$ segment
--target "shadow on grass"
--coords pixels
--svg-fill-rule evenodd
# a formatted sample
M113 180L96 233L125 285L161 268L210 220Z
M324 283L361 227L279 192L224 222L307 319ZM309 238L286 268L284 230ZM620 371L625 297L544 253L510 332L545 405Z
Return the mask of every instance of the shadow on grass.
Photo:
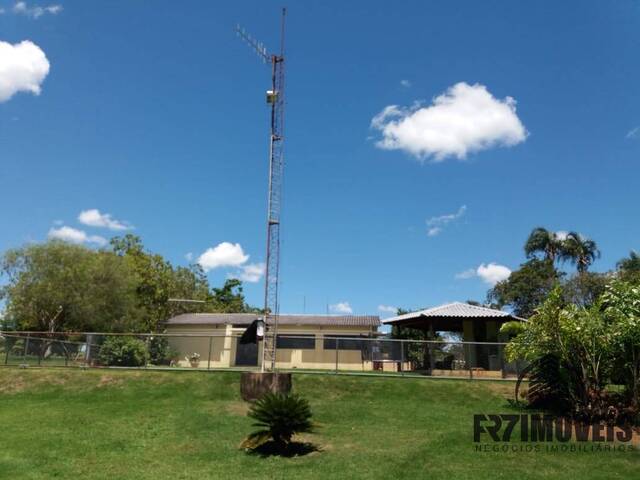
M308 455L308 454L321 451L320 447L308 442L292 442L284 445L273 441L269 441L256 448L248 451L249 454L258 456L265 458L274 456L287 457L287 458Z

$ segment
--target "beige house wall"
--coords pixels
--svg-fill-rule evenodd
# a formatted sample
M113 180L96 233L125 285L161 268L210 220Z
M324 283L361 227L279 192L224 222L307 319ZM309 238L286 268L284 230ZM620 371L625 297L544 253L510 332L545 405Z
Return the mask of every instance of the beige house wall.
M195 352L201 354L199 368L222 368L235 366L237 339L244 331L245 327L235 328L231 325L208 326L204 325L172 325L167 327L167 333L173 335L185 335L184 337L174 336L169 337L170 346L179 353L178 366L189 367L188 357ZM331 326L333 327L280 325L278 329L278 335L315 335L315 349L278 349L276 360L277 368L288 369L336 369L336 349L324 350L324 335L343 336L351 336L368 335L376 331L376 327ZM361 350L337 350L338 369L368 371L373 370L373 362L362 360ZM384 371L390 371L398 367L392 364L383 364ZM210 335L221 335L218 337L207 337ZM257 356L261 359L261 350Z

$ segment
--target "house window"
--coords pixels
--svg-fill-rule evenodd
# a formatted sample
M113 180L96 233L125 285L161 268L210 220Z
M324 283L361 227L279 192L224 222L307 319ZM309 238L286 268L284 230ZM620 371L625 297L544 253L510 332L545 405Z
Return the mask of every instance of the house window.
M335 350L337 342L339 350L361 350L366 347L367 340L362 340L360 336L344 335L324 335L324 344L323 348L326 350Z
M300 349L315 350L315 335L296 335L292 336L282 335L277 335L277 348L282 349Z

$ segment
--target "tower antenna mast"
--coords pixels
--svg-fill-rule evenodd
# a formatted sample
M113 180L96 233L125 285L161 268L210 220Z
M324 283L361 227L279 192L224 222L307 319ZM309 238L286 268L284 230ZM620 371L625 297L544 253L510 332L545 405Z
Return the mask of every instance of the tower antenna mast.
M282 8L280 54L269 54L266 47L252 37L240 26L236 26L236 32L256 53L263 62L271 65L271 72L272 82L271 89L266 92L266 99L271 108L270 124L269 171L268 204L267 211L267 235L266 258L264 302L265 318L265 330L263 344L261 370L275 371L276 361L276 343L278 328L279 300L278 296L280 249L280 230L284 160L283 150L284 142L284 78L285 59L284 55L285 25L286 8Z

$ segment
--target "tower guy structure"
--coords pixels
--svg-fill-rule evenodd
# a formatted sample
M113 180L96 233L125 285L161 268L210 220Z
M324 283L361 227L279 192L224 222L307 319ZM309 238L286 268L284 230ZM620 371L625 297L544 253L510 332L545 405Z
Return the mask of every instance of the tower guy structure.
M279 280L280 246L280 233L282 198L282 190L284 167L284 79L285 60L284 53L285 25L286 9L283 7L281 16L280 47L280 54L268 53L265 46L251 37L246 31L238 26L236 30L239 36L248 43L264 63L271 65L271 89L266 91L266 100L270 108L269 176L268 185L267 232L266 262L264 299L265 321L261 367L262 371L275 369L276 355L276 343L278 327L279 299L278 294Z

